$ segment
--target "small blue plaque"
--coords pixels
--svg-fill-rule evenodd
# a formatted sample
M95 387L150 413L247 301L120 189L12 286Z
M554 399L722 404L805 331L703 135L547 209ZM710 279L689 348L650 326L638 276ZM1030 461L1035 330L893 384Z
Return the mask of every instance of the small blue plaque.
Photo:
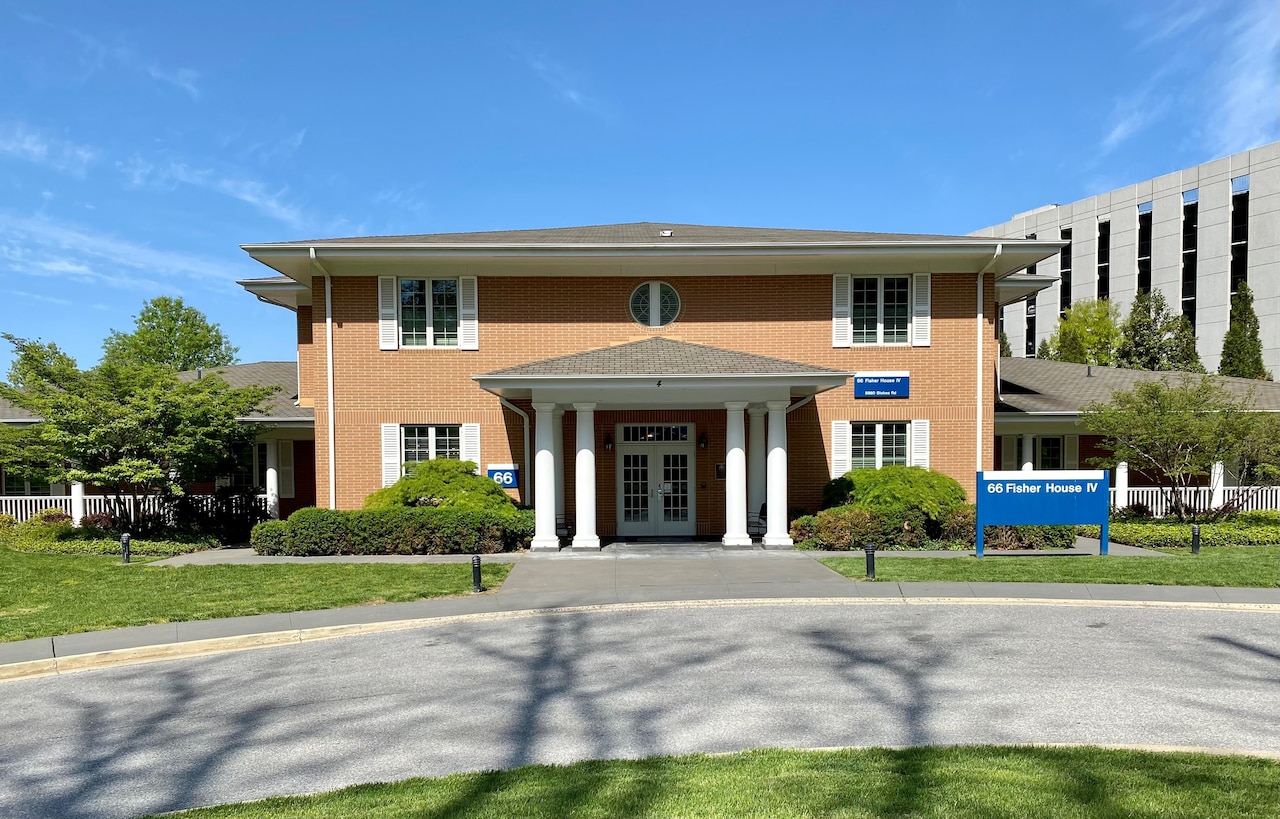
M854 374L854 398L908 398L910 394L910 380L908 372L859 372Z
M487 476L504 488L512 489L519 488L519 470L514 466L498 466L490 465L487 471Z

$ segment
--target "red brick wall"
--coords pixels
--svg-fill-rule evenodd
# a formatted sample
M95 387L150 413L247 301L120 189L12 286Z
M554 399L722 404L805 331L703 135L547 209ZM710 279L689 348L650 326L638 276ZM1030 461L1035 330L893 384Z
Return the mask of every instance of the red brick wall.
M931 420L931 465L955 477L972 492L975 471L976 279L972 274L933 275L931 347L831 347L831 274L799 276L710 276L665 278L678 291L682 304L678 321L658 330L639 326L628 314L628 296L647 277L541 278L479 277L480 350L432 349L378 350L375 276L332 278L338 506L353 509L380 485L380 423L480 423L483 463L521 463L521 482L527 492L530 465L522 452L522 421L477 386L470 376L522 363L657 336L777 357L839 370L910 370L910 399L853 400L851 385L819 395L814 403L789 416L791 505L817 509L821 485L830 475L829 437L832 420ZM317 277L313 286L312 344L300 342L300 367L316 408L316 481L319 504L327 504L327 427L324 358L324 283ZM997 345L991 341L994 310L993 275L985 282L983 451L982 468L991 467ZM697 482L708 487L698 500L699 531L723 531L723 487L708 472L724 458L699 453ZM606 413L597 411L597 427L610 427L620 419L690 421L707 430L724 453L723 411ZM613 461L602 449L598 454L599 529L607 535L613 528ZM566 453L573 453L573 413L566 420ZM566 499L572 499L572 468L568 469Z

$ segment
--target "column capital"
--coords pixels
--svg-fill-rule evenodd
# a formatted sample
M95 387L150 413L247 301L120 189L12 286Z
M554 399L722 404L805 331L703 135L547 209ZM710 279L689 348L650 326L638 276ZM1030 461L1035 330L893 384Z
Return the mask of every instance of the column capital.
M561 417L566 413L566 409L556 404L553 410L553 415L557 417Z
M745 410L748 406L748 402L726 402L724 405L727 411L740 411Z
M755 417L763 416L767 412L767 408L763 405L760 404L748 405L747 411L748 415Z
M538 412L551 412L555 410L557 405L553 402L535 402L531 404L533 409Z
M575 402L572 405L575 410L580 411L592 411L596 408L597 404L593 402L579 403Z
M790 407L791 403L788 399L785 401L770 401L766 402L767 409L771 412L785 410Z

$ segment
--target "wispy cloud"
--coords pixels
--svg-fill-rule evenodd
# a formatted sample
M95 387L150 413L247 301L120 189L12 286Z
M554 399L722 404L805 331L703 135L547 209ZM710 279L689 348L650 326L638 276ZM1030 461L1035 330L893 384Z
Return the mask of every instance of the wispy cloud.
M1129 28L1144 35L1142 46L1158 43L1177 37L1216 12L1221 5L1221 0L1167 0L1147 7L1137 6L1135 14L1129 24Z
M160 249L81 226L47 219L0 212L0 265L16 274L37 277L63 279L76 284L101 285L123 290L157 292L161 290L179 292L183 280L216 286L231 281L232 274L227 265L205 257L181 252Z
M146 65L146 70L149 76L161 82L166 83L186 92L194 100L198 100L200 95L199 90L195 84L200 75L192 69L184 68L173 70L168 70L154 64Z
M74 303L70 300L16 290L10 290L11 295L30 300L62 306L72 307Z
M150 184L170 187L183 184L215 192L247 204L263 214L296 229L301 229L312 223L299 207L286 201L287 187L274 188L259 180L231 173L218 173L211 169L194 168L184 163L172 161L157 165L138 157L116 164L126 177L127 184L132 187L140 187Z
M51 168L60 172L82 177L97 155L97 151L91 146L80 144L45 133L22 122L0 124L0 154Z
M560 101L600 117L606 113L605 107L600 100L590 95L584 90L582 79L565 65L543 53L521 48L518 56L533 72L536 77L549 87L554 94Z
M1273 0L1252 0L1227 25L1227 44L1209 73L1210 87L1216 91L1209 121L1208 137L1216 154L1231 154L1280 138L1280 4Z
M1113 124L1101 141L1100 148L1103 153L1108 153L1155 122L1167 111L1170 101L1167 97L1158 98L1149 90L1145 90L1134 96L1118 101L1112 119Z

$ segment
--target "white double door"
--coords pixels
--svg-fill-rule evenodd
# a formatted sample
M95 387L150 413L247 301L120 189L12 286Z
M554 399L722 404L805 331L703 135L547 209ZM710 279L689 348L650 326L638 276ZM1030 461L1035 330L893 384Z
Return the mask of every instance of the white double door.
M619 446L617 460L618 535L625 537L690 537L696 533L696 517L694 484L696 447L692 444L655 443L651 444L623 444Z

